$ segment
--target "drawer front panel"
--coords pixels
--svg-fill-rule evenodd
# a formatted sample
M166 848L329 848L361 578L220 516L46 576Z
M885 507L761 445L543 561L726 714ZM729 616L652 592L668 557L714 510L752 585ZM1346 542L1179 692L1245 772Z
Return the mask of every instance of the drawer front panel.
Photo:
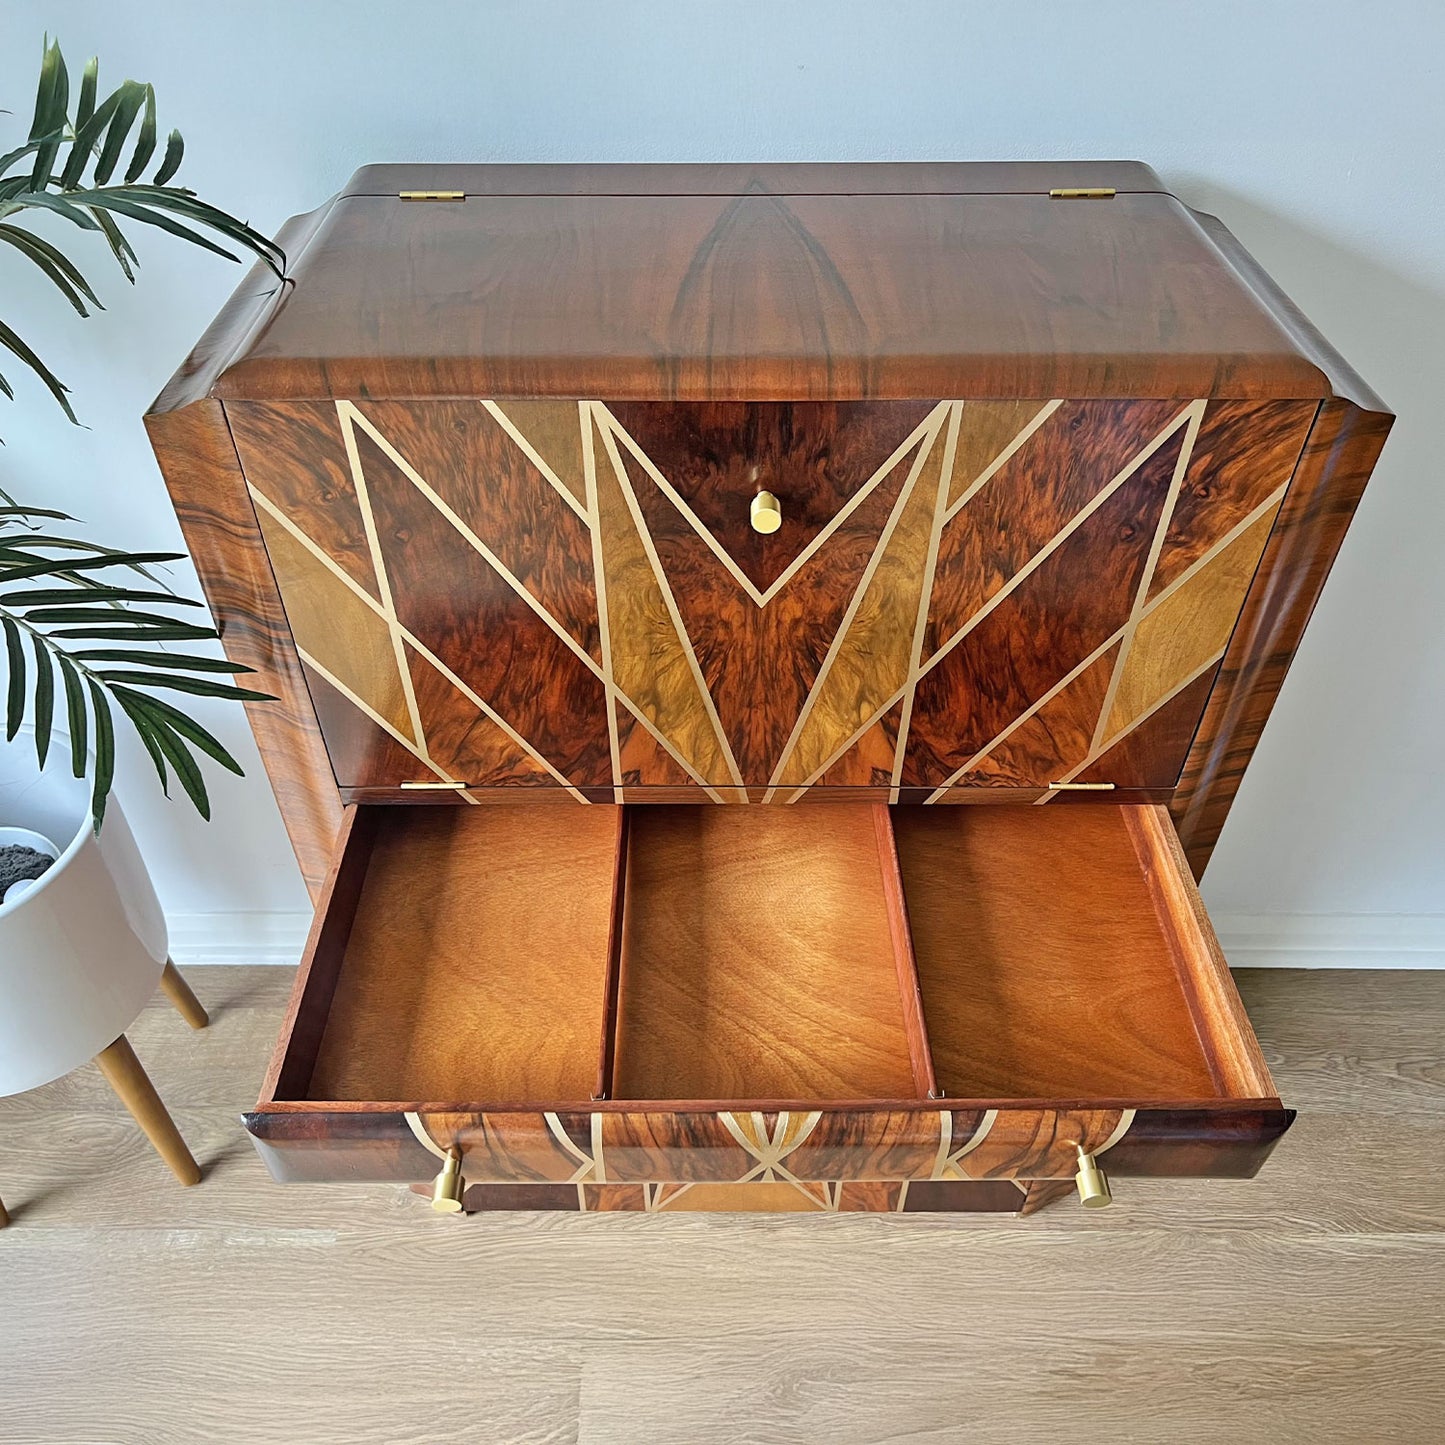
M989 789L1026 799L1056 780L1164 790L1173 787L1316 408L1312 401L1029 401L844 403L352 402L231 403L227 413L338 782L345 788L392 788L404 781L464 781L476 791L530 784L600 801L685 796L782 801L843 787L927 802ZM769 536L751 530L748 504L761 486L778 495L783 524Z
M1294 1116L1278 1106L1195 1109L1024 1108L749 1112L432 1113L406 1114L394 1110L312 1111L257 1110L245 1121L273 1175L284 1182L340 1180L425 1181L439 1170L446 1146L461 1146L467 1180L484 1185L590 1186L739 1185L767 1182L806 1186L877 1183L1073 1179L1079 1141L1120 1176L1253 1177Z

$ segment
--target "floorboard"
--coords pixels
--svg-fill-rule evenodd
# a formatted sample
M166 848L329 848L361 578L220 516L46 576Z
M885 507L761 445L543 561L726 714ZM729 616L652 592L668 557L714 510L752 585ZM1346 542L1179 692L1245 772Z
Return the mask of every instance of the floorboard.
M218 967L190 972L213 1026L194 1035L158 997L130 1035L207 1174L198 1189L176 1187L92 1066L31 1094L0 1101L0 1189L15 1223L0 1235L0 1440L6 1445L391 1442L801 1442L1026 1442L1054 1436L1169 1442L1436 1442L1445 1427L1445 973L1243 971L1239 983L1282 1095L1302 1116L1257 1181L1116 1181L1116 1207L1091 1214L1066 1201L1027 1222L988 1216L434 1216L416 1196L385 1186L273 1186L236 1121L256 1095L290 984L290 970Z

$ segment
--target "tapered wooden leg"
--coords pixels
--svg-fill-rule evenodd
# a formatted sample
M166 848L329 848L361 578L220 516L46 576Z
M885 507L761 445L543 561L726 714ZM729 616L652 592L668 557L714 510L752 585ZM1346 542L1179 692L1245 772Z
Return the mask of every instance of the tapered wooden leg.
M182 1184L189 1186L198 1183L201 1177L199 1168L125 1036L121 1035L117 1040L96 1056L96 1061L107 1080Z
M3 1200L0 1200L0 1228L4 1228L11 1222L8 1214L4 1207Z
M205 1029L209 1021L207 1013L183 977L168 957L161 978L161 987L168 999L185 1021L195 1030Z

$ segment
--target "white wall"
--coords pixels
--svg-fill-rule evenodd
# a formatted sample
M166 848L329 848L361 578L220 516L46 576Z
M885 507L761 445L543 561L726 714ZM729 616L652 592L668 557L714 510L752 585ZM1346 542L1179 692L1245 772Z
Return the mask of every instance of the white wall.
M387 160L693 160L1133 157L1150 161L1183 199L1222 218L1401 415L1206 878L1206 896L1223 919L1267 937L1291 929L1256 916L1342 914L1346 934L1366 915L1423 914L1405 930L1421 948L1445 941L1445 650L1445 495L1432 436L1445 396L1445 84L1445 7L1427 0L1366 6L1357 0L1224 0L1186 6L1147 0L895 4L613 0L609 3L447 3L443 0L128 0L6 0L0 43L0 140L27 127L43 31L59 35L73 67L98 51L103 83L129 75L157 84L163 127L180 124L190 147L181 180L266 229L334 192L359 163ZM73 384L88 432L68 427L33 384L0 410L0 486L80 514L107 543L154 548L180 539L138 418L235 283L237 268L178 245L146 239L140 285L132 292L95 247L75 247L111 310L83 323L10 257L0 257L0 310ZM181 804L165 805L137 748L125 756L122 796L169 910L203 932L216 912L284 914L306 904L239 708L208 714L248 767L246 782L215 776L216 821L207 829Z

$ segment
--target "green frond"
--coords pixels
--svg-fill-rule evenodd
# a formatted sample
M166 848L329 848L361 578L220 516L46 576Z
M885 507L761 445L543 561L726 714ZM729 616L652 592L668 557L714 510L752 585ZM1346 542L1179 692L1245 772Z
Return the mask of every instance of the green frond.
M194 246L233 261L249 252L284 279L285 255L277 245L249 224L202 200L187 188L170 184L185 155L181 132L171 129L158 162L159 131L156 95L153 85L128 79L103 98L98 94L98 63L94 57L86 63L72 115L68 72L59 44L47 39L43 51L33 118L26 143L0 156L0 239L26 255L82 317L102 307L92 287L58 247L33 235L17 223L28 210L43 209L63 217L80 230L99 233L126 280L134 282L138 257L120 225L123 221L150 226ZM78 420L67 398L67 388L11 329L0 323L0 349L8 350L39 378L72 422ZM12 383L0 374L0 393L13 398Z
M37 758L43 763L51 744L58 693L63 692L73 771L83 777L91 751L94 755L93 814L98 829L115 773L115 710L138 735L167 792L172 775L202 816L209 817L210 807L201 760L202 755L239 775L241 767L211 732L157 693L247 701L268 701L270 695L237 685L232 679L250 668L203 654L155 652L156 642L213 642L218 636L212 627L182 621L176 613L201 605L167 591L126 585L121 577L179 557L173 552L118 552L50 531L50 521L71 519L52 510L10 505L0 510L0 629L3 633L7 736L14 737L28 715L34 727Z

